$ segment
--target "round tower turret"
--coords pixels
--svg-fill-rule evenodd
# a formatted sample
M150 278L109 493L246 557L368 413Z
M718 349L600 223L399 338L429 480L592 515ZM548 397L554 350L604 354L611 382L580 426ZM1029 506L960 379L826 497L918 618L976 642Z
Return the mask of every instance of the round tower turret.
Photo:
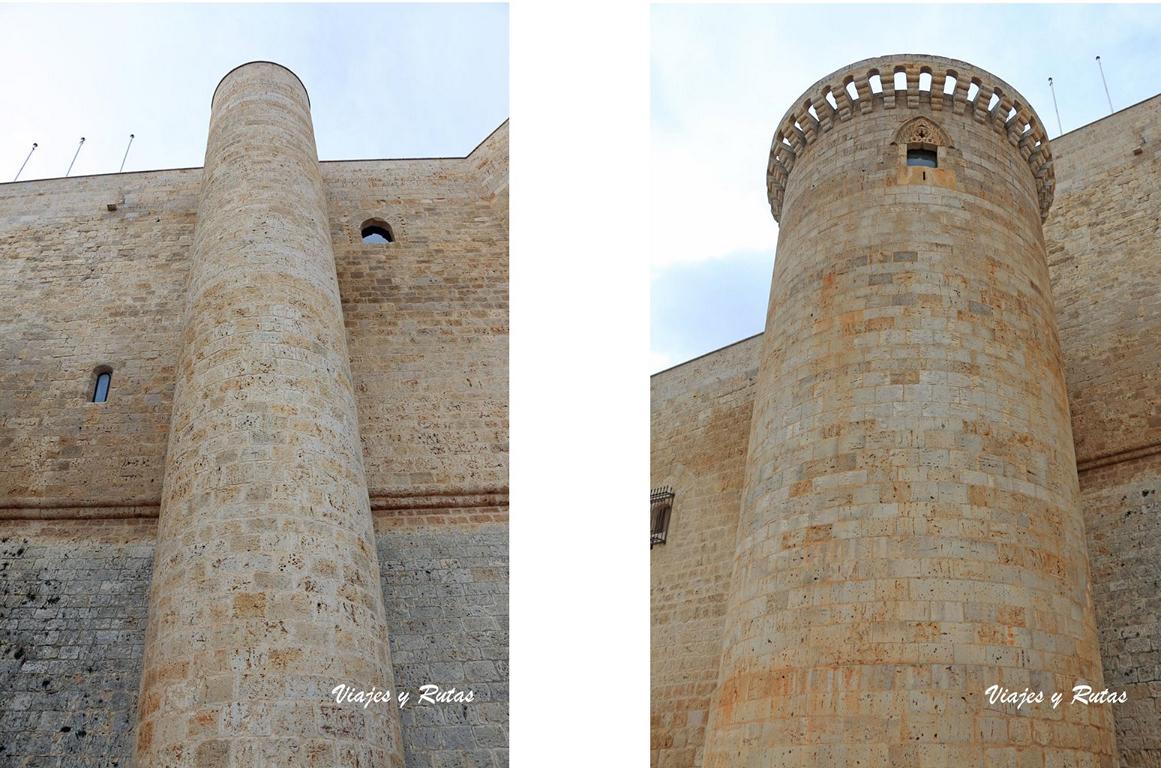
M137 735L137 768L269 765L402 766L397 705L336 703L331 691L338 685L393 690L382 595L324 187L318 163L307 94L298 77L281 65L256 61L229 72L214 94L177 371L149 611Z
M735 561L718 683L708 723L704 765L708 768L751 766L1114 765L1110 707L1069 704L1075 684L1103 687L1067 399L1041 224L1051 205L1054 179L1048 138L1028 101L1004 81L967 63L933 56L897 55L860 61L822 79L799 98L776 129L768 167L768 195L780 232L752 421ZM1045 703L1020 707L987 701L989 686L1045 692ZM1066 693L1055 711L1047 696Z

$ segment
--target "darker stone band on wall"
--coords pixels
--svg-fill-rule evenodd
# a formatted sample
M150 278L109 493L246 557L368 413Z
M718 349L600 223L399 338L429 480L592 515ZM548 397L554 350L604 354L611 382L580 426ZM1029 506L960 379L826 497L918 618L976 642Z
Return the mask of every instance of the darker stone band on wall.
M1084 472L1121 463L1135 461L1161 454L1161 441L1160 441L1134 447L1122 449L1101 454L1078 461L1078 472Z
M82 502L65 499L14 499L0 505L0 520L81 520L104 519L157 519L161 501L142 501Z
M151 572L155 524L120 520L116 525L84 524L82 531L72 524L6 522L0 525L0 699L0 766L130 766L147 605L146 595Z
M79 501L68 499L10 499L0 503L0 520L42 520L158 518L161 499L95 501ZM477 488L461 488L425 491L396 491L370 494L370 509L376 513L410 511L487 508L508 508L508 490L506 486L486 486Z
M508 508L508 488L496 486L492 487L447 489L442 491L418 492L400 491L371 494L371 508L375 513L413 511L421 513L426 510L470 509L477 508Z

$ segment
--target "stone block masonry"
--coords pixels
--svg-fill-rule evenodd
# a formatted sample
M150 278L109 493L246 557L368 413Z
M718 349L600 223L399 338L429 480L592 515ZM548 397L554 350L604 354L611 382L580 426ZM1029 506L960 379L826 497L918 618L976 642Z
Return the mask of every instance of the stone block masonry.
M1161 95L1052 140L1059 179L1056 200L1045 230L1063 347L1081 487L1081 505L1085 513L1106 684L1129 693L1129 703L1116 708L1117 742L1122 768L1154 768L1161 765L1161 555L1161 344L1161 229L1157 208L1161 198Z
M321 164L330 211L331 229L371 496L436 493L483 494L507 493L507 286L508 190L483 188L470 167L481 163L494 170L497 155L506 159L508 127L504 124L465 162L391 161L389 174L352 164ZM366 245L358 238L360 223L375 215L396 223L397 241L386 248Z
M0 766L64 766L81 768L131 765L134 727L146 621L147 593L153 559L154 520L104 523L47 522L0 522L0 692Z
M1161 393L1156 387L1161 361L1155 341L1161 334L1161 264L1155 256L1161 249L1155 202L1161 183L1160 95L1051 141L1056 183L1044 233L1069 401L1092 586L1105 686L1129 694L1127 703L1113 707L1118 765L1124 768L1150 768L1161 765L1161 678L1157 638L1161 636L1161 606L1158 602L1160 457ZM725 493L708 506L698 502L722 471L736 462L734 444L705 428L736 401L738 390L728 382L747 380L760 357L761 336L692 361L653 377L653 484L685 488L686 507L679 489L669 543L653 551L654 659L653 688L653 765L686 767L704 764L689 726L699 721L700 700L680 687L667 685L670 678L702 679L707 664L717 667L715 652L677 641L668 627L673 605L691 606L690 627L699 617L691 610L708 594L720 594L721 559L687 569L673 568L669 548L718 546L703 533L736 524L741 500ZM1041 763L1025 737L1036 732L1018 721L1003 731L988 719L979 735L1017 737L1017 744L979 753L960 765ZM867 286L901 285L897 269L917 269L925 252L917 248L898 253L867 277ZM855 71L851 84L863 98L855 103L836 93L836 112L848 115L886 106ZM786 200L785 165L797 161L781 149L770 169L775 199ZM828 104L805 121L816 141L837 126ZM993 305L969 299L965 312L986 318ZM903 102L921 104L929 97L919 91L892 99L896 111ZM955 98L930 102L942 114L957 113ZM932 749L919 757L934 764L949 764L941 753ZM837 92L844 78L822 80ZM941 67L927 66L935 85ZM906 72L909 83L924 67ZM879 67L881 75L891 75L894 67ZM821 528L806 537L818 540ZM1012 624L1018 638L1024 629ZM1079 764L1094 764L1085 755Z
M752 411L760 337L754 337L653 378L651 486L671 486L675 495L667 543L652 550L651 754L655 767L700 765L711 695L716 687L721 640L735 547L737 512L743 480L749 420Z
M175 716L145 715L174 738L166 755L141 759L164 765L361 764L390 750L389 761L414 765L505 765L507 756L507 123L463 158L313 162L301 162L310 131L305 95L295 77L275 64L245 66L223 81L214 106L227 97L245 113L243 133L221 131L223 115L214 115L210 167L0 184L0 297L12 312L0 313L0 442L8 458L0 468L0 537L19 544L0 549L0 588L23 596L0 612L0 634L34 663L0 667L0 694L38 718L0 708L4 766L132 765L142 668L157 691L174 696ZM364 726L392 712L338 711L328 695L339 674L371 684L446 675L479 692L480 704L428 706L405 716L390 748L391 729ZM220 533L235 511L293 511L258 454L295 444L311 457L297 467L318 480L294 485L310 497L311 514L331 509L335 524L313 545L287 541L290 525L264 518L262 530ZM163 660L187 640L192 646L217 644L230 670L204 692L225 696L227 679L295 696L294 675L314 671L319 695L291 713L284 698L270 717L247 705L193 708L204 675ZM404 633L368 633L371 644L400 651L407 663L365 674L328 668L353 633L333 630L351 608L373 604L370 594L397 588L384 602ZM96 667L76 667L36 637L51 622L86 628L99 604L102 627L79 652ZM173 648L145 654L147 591L152 583ZM292 629L308 638L310 658L278 646L276 620L288 595ZM201 484L176 527L157 537L164 481L169 502ZM41 579L76 591L27 613L27 586ZM256 320L259 354L242 357L274 368L239 368L225 358L247 345L246 322ZM388 221L397 239L388 246L363 243L360 225L371 217ZM254 583L216 598L189 588L225 574ZM89 403L98 366L114 370L108 403ZM310 607L289 575L319 566ZM361 544L339 545L342 517L362 521ZM216 285L205 254L233 238L215 266L234 271ZM361 461L354 493L322 494ZM286 365L301 374L283 402L275 396ZM30 698L7 695L41 683L45 666L53 672L51 684ZM231 204L198 211L213 185ZM239 418L214 425L198 418L231 407ZM196 455L223 426L230 433L197 460L175 458ZM268 227L246 227L274 199ZM295 421L291 410L310 407L315 390L316 417ZM218 316L185 312L191 295ZM204 356L188 355L190 338L208 340ZM119 574L92 583L98 560ZM190 394L224 381L223 398ZM267 134L269 141L247 148L246 129ZM314 268L329 248L331 277ZM374 651L347 657L359 666L375 660ZM317 613L319 602L337 612L334 623ZM174 414L191 428L169 431Z
M1055 190L1051 150L1036 114L1012 86L969 64L940 57L901 55L858 62L819 81L800 97L776 130L767 170L770 205L781 226L768 318L755 385L717 673L702 751L655 742L656 765L746 766L751 765L1115 765L1115 744L1109 707L1021 710L989 705L983 692L992 684L1067 692L1079 681L1103 687L1065 384L1041 222L1049 215ZM668 397L657 418L689 419L687 457L713 452L697 476L683 480L693 504L729 454L694 430L731 399L707 390L704 405ZM672 572L674 591L699 596L717 572L709 563L695 573ZM677 485L684 468L680 456L655 469L654 484ZM708 524L716 514L726 520L735 502L724 494L696 513ZM701 359L662 376L676 392L692 371L714 369ZM674 737L678 724L655 706L655 739ZM722 380L747 368L722 351ZM911 165L909 155L918 149L937 158L936 167ZM672 602L667 585L654 579L654 601ZM684 672L698 674L706 654L690 654Z
M308 753L315 762L383 767L403 764L396 708L356 708L324 703L335 681L360 681L366 687L393 688L369 506L334 258L306 91L295 75L279 65L259 61L231 71L215 92L194 241L160 513L138 720L136 761L139 767L286 764Z
M142 504L156 512L160 496L176 360L201 171L194 169L151 173L0 184L0 324L0 445L6 457L0 465L0 492L5 506L57 510L60 515L81 515L100 506L100 514L139 514ZM112 367L112 407L90 403L97 365ZM118 212L108 212L104 201L123 200Z
M132 765L134 730L156 522L149 520L9 520L0 522L0 686L0 765L110 768ZM507 512L503 506L380 511L374 519L396 686L412 692L413 702L400 714L407 768L506 767L508 736L508 617ZM430 683L475 692L473 704L426 705L413 703L419 686Z
M508 737L508 614L507 513L501 507L423 511L416 514L376 513L378 548L397 687L411 692L413 702L423 684L474 692L471 704L409 704L401 713L408 768L506 768Z

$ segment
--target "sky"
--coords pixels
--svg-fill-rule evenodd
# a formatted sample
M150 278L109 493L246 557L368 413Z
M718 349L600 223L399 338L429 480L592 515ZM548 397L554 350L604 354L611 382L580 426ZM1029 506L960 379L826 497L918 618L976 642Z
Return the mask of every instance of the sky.
M928 53L967 61L1007 81L1028 99L1053 138L1059 134L1047 77L1053 77L1064 132L1110 114L1095 56L1100 55L1114 108L1119 110L1161 92L1161 71L1156 62L1161 40L1161 5L925 5L653 6L651 13L651 331L650 370L658 371L763 331L778 230L766 200L765 171L773 131L784 113L806 88L830 72L861 59L895 53Z
M282 63L297 74L308 90L320 160L465 156L508 117L508 14L506 4L388 5L10 5L0 4L0 183L12 181L34 142L39 144L19 179L63 177L83 135L86 139L71 176L117 172L132 132L135 136L125 171L202 166L213 91L223 76L237 65L257 59Z

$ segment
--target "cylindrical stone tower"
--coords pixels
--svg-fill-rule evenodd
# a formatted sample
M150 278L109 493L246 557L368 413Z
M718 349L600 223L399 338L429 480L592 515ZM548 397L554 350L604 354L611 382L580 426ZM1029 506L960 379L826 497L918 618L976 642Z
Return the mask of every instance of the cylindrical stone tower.
M173 405L149 612L137 738L137 768L200 766L399 766L403 764L396 704L338 705L330 693L336 685L393 690L380 580L324 188L317 159L307 93L296 75L278 64L254 61L227 73L214 94Z
M708 768L764 766L1113 766L1114 750L1110 706L1070 704L1073 686L1083 682L1101 690L1101 671L1067 400L1041 225L1051 203L1054 180L1047 137L1027 101L1000 79L963 62L931 56L899 55L857 62L816 83L797 101L776 131L768 169L768 192L780 234L752 421L735 563L718 684L708 724L704 764ZM1045 692L1045 703L1020 707L987 701L991 686ZM1056 690L1066 695L1055 711L1047 699Z

